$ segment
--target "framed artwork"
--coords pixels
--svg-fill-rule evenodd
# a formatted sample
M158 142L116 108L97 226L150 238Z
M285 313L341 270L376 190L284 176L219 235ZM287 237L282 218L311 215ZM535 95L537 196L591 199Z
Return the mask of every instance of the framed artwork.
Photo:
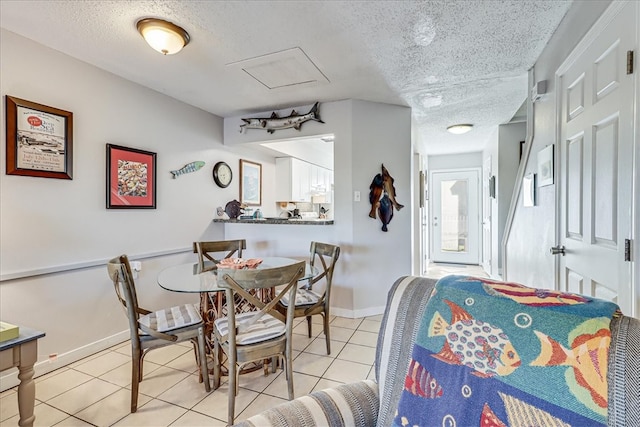
M6 95L6 174L63 179L73 179L73 113Z
M156 209L156 153L142 150L107 144L106 149L106 205L107 209Z
M528 173L523 179L522 194L523 192L523 205L526 207L531 207L535 206L535 187L536 173Z
M262 197L262 164L241 159L240 160L240 202L247 205L261 205Z
M553 145L550 145L539 151L537 156L538 168L538 187L544 187L542 186L552 185L554 182L554 154Z

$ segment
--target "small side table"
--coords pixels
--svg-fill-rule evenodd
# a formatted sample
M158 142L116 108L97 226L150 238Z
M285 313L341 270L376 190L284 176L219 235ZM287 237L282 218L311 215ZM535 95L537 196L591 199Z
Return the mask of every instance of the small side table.
M0 372L14 367L18 367L19 371L18 377L20 381L18 388L19 426L33 426L35 418L34 414L35 394L35 382L33 381L34 369L34 365L37 360L38 355L37 350L37 340L45 336L45 333L25 327L19 326L19 335L17 338L5 341L0 343Z

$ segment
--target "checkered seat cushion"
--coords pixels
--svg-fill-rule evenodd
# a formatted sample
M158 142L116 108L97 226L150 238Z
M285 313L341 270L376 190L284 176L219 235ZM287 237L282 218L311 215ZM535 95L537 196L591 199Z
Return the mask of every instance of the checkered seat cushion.
M297 306L312 305L316 303L320 300L323 296L313 291L302 288L297 290L296 294L296 298L295 305ZM289 299L287 294L281 299L281 303L285 306L289 306Z
M202 319L197 308L192 304L186 304L153 312L140 317L138 322L150 329L160 332L166 332L196 324L202 321Z
M268 314L264 314L253 324L246 328L242 328L242 324L247 322L254 316L256 312L249 312L236 315L236 324L239 331L236 336L236 345L246 345L259 342L264 341L284 335L286 330L285 323ZM214 321L214 326L219 334L223 336L227 335L229 330L227 316Z

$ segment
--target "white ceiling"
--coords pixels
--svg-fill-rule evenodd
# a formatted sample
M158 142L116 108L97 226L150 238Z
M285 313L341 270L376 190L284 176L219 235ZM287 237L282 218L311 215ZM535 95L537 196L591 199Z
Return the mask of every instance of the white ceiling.
M436 154L480 151L497 125L510 120L526 98L527 74L572 2L557 0L484 1L205 1L120 0L80 1L76 0L22 1L1 0L0 5L0 26L64 53L222 117L234 116L351 98L410 106L420 151L426 154ZM135 23L142 17L159 17L173 22L188 30L191 43L179 54L165 57L148 47L136 30ZM265 69L259 57L282 51L295 52L297 58L308 58L312 66L300 64L302 81L311 74L311 83L284 86L275 69ZM455 123L474 123L474 131L462 136L445 133L446 127ZM275 81L271 88L257 80L256 75Z

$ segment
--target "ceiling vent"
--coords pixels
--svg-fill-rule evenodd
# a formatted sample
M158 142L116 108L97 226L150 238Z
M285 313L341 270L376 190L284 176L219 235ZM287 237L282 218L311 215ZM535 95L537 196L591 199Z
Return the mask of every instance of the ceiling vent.
M330 82L327 78L309 58L301 48L294 48L227 64L228 67L238 67L254 79L269 89L275 89L285 87L300 85L313 85Z

